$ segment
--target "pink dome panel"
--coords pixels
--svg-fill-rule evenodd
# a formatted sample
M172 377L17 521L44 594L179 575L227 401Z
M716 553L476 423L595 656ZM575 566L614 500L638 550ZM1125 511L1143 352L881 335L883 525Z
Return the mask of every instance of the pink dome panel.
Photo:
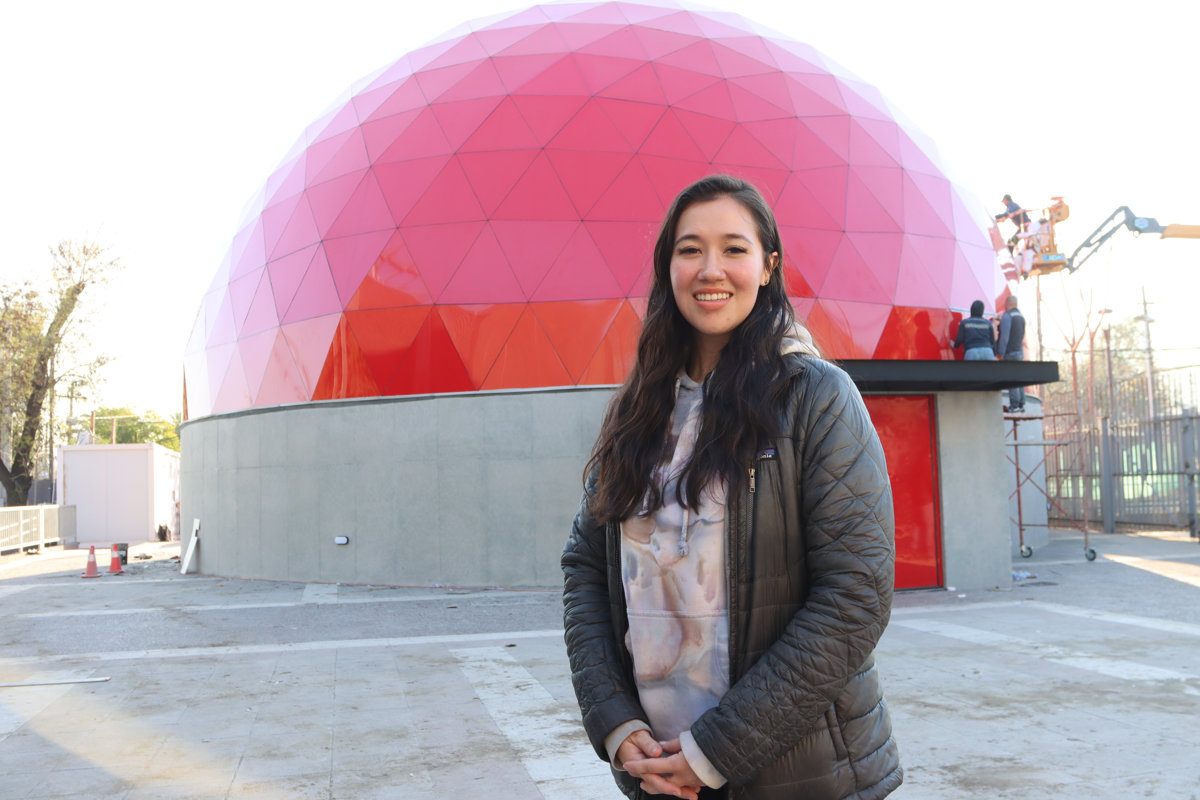
M618 383L629 367L645 302L652 244L667 205L684 185L711 172L731 172L756 184L776 210L784 237L786 280L798 311L827 353L834 358L946 358L953 310L1000 296L1004 284L982 226L972 220L961 192L941 174L927 139L896 118L879 92L823 58L817 51L731 15L671 5L615 3L537 6L413 51L365 82L307 130L259 193L204 298L184 356L188 413L193 418L251 407L333 398Z

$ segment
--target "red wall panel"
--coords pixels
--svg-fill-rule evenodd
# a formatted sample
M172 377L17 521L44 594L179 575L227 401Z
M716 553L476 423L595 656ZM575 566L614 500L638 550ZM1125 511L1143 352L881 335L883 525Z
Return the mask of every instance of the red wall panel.
M940 543L941 539L935 425L932 395L913 396L869 396L864 399L883 446L894 496L897 554L896 589L937 587L942 585Z

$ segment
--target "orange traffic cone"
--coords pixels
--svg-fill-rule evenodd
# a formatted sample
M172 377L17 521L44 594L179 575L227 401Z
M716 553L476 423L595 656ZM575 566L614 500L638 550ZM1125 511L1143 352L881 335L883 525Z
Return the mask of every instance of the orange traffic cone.
M107 572L109 575L123 574L123 571L117 545L113 544L111 552L111 559L110 566Z
M89 549L89 555L86 570L82 575L83 578L95 578L100 577L97 566L95 554L95 548L93 544Z

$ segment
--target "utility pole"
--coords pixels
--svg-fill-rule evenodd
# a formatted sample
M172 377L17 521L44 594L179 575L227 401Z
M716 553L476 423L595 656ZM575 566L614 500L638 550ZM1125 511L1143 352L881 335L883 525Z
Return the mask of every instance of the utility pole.
M49 451L48 470L50 486L50 497L51 503L55 503L55 483L54 433L55 387L55 359L52 353L49 364L50 375L49 392L48 435L48 447Z
M1042 310L1042 295L1040 287L1040 280L1041 276L1040 274L1035 277L1036 305L1037 341L1037 361L1043 361Z
M1143 314L1133 319L1143 322L1145 327L1148 404L1149 419L1153 420L1156 416L1154 389L1153 354L1151 342L1150 323L1154 321L1150 316L1148 310L1149 303L1146 298L1145 289L1143 285L1142 295Z
M84 396L77 394L77 389L81 386L86 386L86 381L71 381L67 397L69 402L69 408L67 421L68 425L68 444L79 444L81 436L80 430L81 428L79 421L75 416L74 411L74 401L77 399L88 399ZM70 441L73 434L74 442Z
M1117 417L1117 412L1113 370L1111 344L1111 335L1110 327L1106 324L1104 329L1107 371L1109 402L1109 415L1115 422Z

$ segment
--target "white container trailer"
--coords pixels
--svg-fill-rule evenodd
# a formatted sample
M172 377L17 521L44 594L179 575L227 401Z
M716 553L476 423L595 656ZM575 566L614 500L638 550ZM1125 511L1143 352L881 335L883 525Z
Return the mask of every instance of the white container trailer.
M157 540L159 526L166 525L170 539L179 539L178 515L180 454L159 445L144 443L135 444L63 446L59 451L57 494L59 504L76 506L76 538L81 547L93 544L134 543Z

